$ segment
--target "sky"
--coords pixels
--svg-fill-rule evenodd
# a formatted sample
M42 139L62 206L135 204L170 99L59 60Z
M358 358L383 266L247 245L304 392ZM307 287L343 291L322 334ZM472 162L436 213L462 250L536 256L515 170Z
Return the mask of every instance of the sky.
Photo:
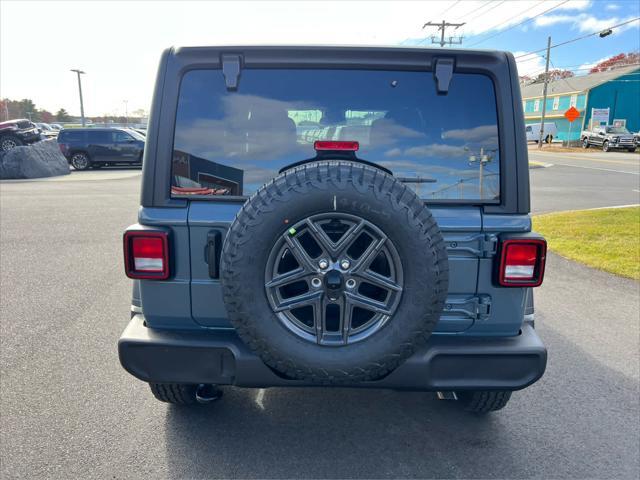
M463 36L461 48L507 50L519 55L545 48L548 35L554 44L573 39L640 16L640 2L636 0L563 0L505 1L499 0L425 1L284 2L138 1L36 1L0 0L0 97L15 99L30 98L41 108L54 112L63 107L73 115L80 115L76 75L69 69L78 68L86 72L82 81L86 116L119 115L141 109L149 110L158 60L163 49L170 46L211 45L294 44L415 45L440 48L431 44L431 35L437 33L433 27L422 28L424 23L443 21L466 24L450 33ZM640 50L640 21L615 29L613 34L604 38L594 36L552 49L550 59L554 67L572 69L577 74L585 74L590 66L614 54ZM520 74L534 75L544 70L544 58L541 53L517 59Z

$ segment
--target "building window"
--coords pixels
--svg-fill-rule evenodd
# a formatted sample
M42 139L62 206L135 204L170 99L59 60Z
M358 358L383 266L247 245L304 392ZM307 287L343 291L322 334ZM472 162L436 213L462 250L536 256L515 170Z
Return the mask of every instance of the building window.
M560 98L559 96L555 96L553 100L553 110L558 110L559 106Z
M534 110L535 112L539 111L540 104L540 100L538 99L537 98L534 102Z
M523 99L522 104L523 111L526 111L526 100L525 102Z
M576 107L577 101L577 94L572 94L570 98L570 106L572 107Z

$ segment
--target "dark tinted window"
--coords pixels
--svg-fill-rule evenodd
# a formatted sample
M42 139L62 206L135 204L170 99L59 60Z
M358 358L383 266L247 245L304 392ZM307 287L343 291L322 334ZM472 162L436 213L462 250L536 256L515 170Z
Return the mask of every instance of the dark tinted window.
M58 141L63 142L84 142L84 131L64 130L59 133Z
M121 142L125 142L130 141L134 139L129 133L121 131L114 131L113 134L113 138L115 143Z
M221 70L192 70L183 77L180 91L173 154L173 194L249 195L275 175L283 166L315 157L314 140L347 140L360 142L358 157L388 168L426 199L495 200L499 198L499 160L496 104L493 84L488 77L476 74L454 74L448 95L437 95L432 72L344 70L272 70L246 69L242 71L238 91L227 91Z
M92 143L101 143L105 144L108 143L112 143L112 133L108 131L87 131L88 137L88 141Z

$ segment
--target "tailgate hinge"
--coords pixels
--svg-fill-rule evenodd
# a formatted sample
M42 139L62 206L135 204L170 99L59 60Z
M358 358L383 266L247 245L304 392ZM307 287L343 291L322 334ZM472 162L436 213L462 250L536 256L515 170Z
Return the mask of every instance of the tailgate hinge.
M237 90L242 66L242 59L241 55L235 54L223 54L221 58L222 68L222 72L224 77L227 90L232 91Z
M488 318L491 312L491 297L488 295L481 295L459 300L448 300L444 309L444 314L462 314L467 317L476 320L484 320Z
M481 258L489 258L495 255L497 250L498 238L492 234L478 234L463 238L447 241L447 250L450 254L457 252L467 252Z
M450 83L452 79L453 75L455 62L453 58L438 58L435 60L434 73L434 77L436 81L436 90L438 95L447 95L449 90Z

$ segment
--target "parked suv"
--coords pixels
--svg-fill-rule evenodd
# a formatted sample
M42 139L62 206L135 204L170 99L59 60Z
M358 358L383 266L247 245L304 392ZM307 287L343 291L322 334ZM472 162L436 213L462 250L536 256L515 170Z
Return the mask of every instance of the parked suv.
M60 149L71 165L77 170L83 170L105 166L121 164L141 164L145 141L144 137L134 131L127 129L103 128L89 128L81 129L62 129L57 138Z
M31 121L24 119L19 119L0 122L0 150L7 151L15 147L33 143L40 140L40 133L38 129Z
M436 391L441 398L456 399L468 410L482 414L505 406L513 391L528 387L544 374L547 352L534 329L532 289L543 282L546 241L531 230L527 149L516 64L511 53L411 48L311 47L173 48L163 53L157 77L144 160L139 223L124 231L125 272L133 280L132 317L119 341L119 358L126 371L146 382L157 399L179 405L218 399L221 385L244 387L294 386L357 387Z

